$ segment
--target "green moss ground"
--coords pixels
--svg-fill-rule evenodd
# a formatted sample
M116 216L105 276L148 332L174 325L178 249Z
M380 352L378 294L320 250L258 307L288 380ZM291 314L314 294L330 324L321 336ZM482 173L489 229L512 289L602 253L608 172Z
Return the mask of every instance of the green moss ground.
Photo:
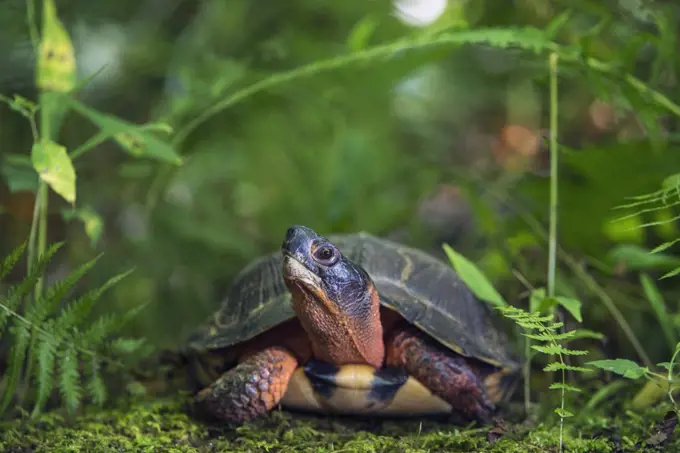
M2 426L0 437L0 451L13 453L26 452L236 452L491 452L557 452L558 431L555 426L539 424L514 424L506 422L505 436L492 443L488 440L489 429L471 429L440 422L426 421L361 420L335 417L319 417L276 410L260 421L235 428L208 426L192 420L177 400L162 400L148 403L140 402L119 408L83 414L70 421L57 414L47 414L34 421L17 421ZM669 407L661 405L643 414L624 410L618 417L608 419L601 416L576 416L569 425L565 444L567 452L587 452L680 451L680 443L674 437L668 445L647 448L647 443L658 431L657 424L662 421Z

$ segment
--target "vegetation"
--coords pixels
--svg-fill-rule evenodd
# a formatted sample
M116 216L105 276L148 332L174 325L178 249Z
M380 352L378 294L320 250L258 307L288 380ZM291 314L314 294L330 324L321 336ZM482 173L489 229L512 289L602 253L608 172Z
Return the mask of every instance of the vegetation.
M404 15L404 5L353 0L324 7L309 0L254 10L250 1L167 2L160 6L128 1L96 3L25 0L8 9L0 46L7 57L0 80L2 146L0 157L0 325L0 410L6 420L0 444L7 451L51 451L75 444L90 451L149 448L201 451L238 448L245 451L387 451L400 444L403 451L630 451L674 446L679 383L680 313L677 298L680 186L677 30L680 6L663 1L491 2L448 1L436 20L420 24ZM263 420L240 428L208 427L190 420L178 401L150 401L128 395L135 387L116 386L141 355L176 345L213 310L233 276L249 260L276 247L289 224L305 224L324 233L365 230L416 245L449 260L480 299L496 307L511 322L524 362L523 409L492 430L416 421L327 421L275 411ZM88 26L106 20L109 27Z

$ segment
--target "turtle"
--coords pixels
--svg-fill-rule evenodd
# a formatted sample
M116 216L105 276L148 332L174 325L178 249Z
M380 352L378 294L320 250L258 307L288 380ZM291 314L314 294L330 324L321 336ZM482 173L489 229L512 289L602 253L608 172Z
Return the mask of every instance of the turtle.
M193 414L217 422L244 423L265 415L275 407L329 414L409 417L447 414L483 424L491 423L500 405L514 393L521 366L505 334L492 321L491 307L476 297L450 265L424 251L364 232L322 236L306 226L292 225L286 232L280 250L254 260L237 274L219 309L188 337L183 353L189 358Z

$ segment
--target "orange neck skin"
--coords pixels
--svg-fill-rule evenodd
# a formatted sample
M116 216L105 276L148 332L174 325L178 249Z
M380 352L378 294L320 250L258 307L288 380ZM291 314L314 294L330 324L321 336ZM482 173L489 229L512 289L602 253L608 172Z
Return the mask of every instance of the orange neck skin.
M382 366L385 355L383 336L383 328L381 323L379 295L372 283L363 300L352 301L359 308L353 313L347 313L337 304L330 300L322 290L308 287L296 282L289 282L289 288L292 294L293 308L302 326L310 337L314 358L339 366L347 364L367 364L377 368Z

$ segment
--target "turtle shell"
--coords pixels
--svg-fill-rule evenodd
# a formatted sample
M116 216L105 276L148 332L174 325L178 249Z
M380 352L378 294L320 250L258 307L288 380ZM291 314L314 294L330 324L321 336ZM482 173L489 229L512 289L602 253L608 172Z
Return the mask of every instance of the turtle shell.
M356 234L327 236L329 240L349 259L363 267L374 281L381 298L381 304L396 311L407 320L447 347L462 355L475 358L504 369L518 368L517 361L508 349L507 337L493 325L491 309L487 304L478 300L454 270L444 262L420 250L361 232ZM289 301L291 297L283 281L281 252L276 252L251 262L237 276L219 310L189 338L188 348L199 351L224 348L249 339L296 316Z

